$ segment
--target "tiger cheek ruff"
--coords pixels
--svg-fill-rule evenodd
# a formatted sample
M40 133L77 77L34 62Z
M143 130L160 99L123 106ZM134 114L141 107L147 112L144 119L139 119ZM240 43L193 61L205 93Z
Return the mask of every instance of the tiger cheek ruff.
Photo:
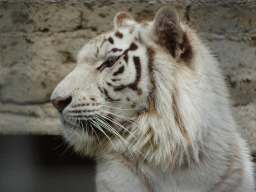
M98 192L108 191L127 192L134 191L143 192L188 192L229 191L254 192L253 169L248 150L245 142L236 131L236 125L230 112L225 85L216 60L208 49L202 42L193 29L181 22L176 12L167 6L158 11L153 21L138 23L128 14L123 12L118 13L114 19L114 29L91 40L84 46L78 54L76 68L57 86L52 94L51 99L53 104L59 112L64 128L64 137L75 150L83 155L93 157L97 162L97 169L96 184Z

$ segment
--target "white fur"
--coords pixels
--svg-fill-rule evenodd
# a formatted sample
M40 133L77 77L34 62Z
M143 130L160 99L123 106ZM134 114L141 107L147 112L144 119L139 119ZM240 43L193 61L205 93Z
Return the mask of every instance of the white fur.
M77 66L56 88L51 98L72 96L72 102L66 107L62 113L61 119L68 120L67 116L73 106L83 101L94 103L88 98L93 96L100 106L96 107L90 106L77 108L95 110L102 115L109 113L118 114L113 118L120 123L128 122L119 116L127 117L133 122L126 127L129 134L124 135L120 138L114 135L98 137L89 135L75 124L71 127L63 121L65 129L65 137L78 152L97 158L97 191L101 192L106 191L128 192L132 191L177 192L200 192L213 191L218 192L225 191L254 192L253 170L246 144L236 131L237 127L230 112L226 88L215 58L192 30L186 25L181 25L182 31L187 33L189 39L193 49L193 58L189 64L178 58L174 58L154 42L153 24L144 25L134 23L136 21L125 19L125 27L119 28L115 24L115 30L100 36L88 43L79 53ZM133 41L139 48L128 52L129 61L122 75L123 79L119 82L112 82L115 86L132 83L136 78L136 70L132 62L133 56L139 56L141 67L141 77L138 87L142 90L142 94L127 88L121 91L116 92L105 83L114 77L109 75L117 70L119 66L125 64L123 60L111 68L106 68L100 73L96 70L108 57L109 52L114 46L126 51ZM155 51L153 64L155 87L154 98L156 111L152 113L147 111L149 107L149 94L154 90L150 82L148 64L148 57L146 53L148 46ZM175 119L174 104L178 108L186 134L182 132ZM114 99L119 99L123 102L115 102L107 101L106 96L99 91L98 86L108 88L108 95ZM114 38L114 44L102 42L110 37ZM117 29L123 34L123 38L114 37ZM118 125L113 125L114 130L118 131L123 128ZM177 91L176 99L175 104L173 98ZM139 43L134 38L141 38ZM131 107L135 101L136 108ZM237 168L238 172L231 172ZM131 101L126 100L128 95ZM86 116L87 112L80 113ZM107 104L111 107L103 107ZM132 34L129 32L134 28Z

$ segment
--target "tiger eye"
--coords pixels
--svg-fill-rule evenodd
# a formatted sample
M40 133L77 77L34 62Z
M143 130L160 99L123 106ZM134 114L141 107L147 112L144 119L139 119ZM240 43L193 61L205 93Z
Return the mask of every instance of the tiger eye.
M116 63L117 57L112 57L114 56L110 57L107 59L107 65L108 67L112 66Z
M109 57L108 60L110 62L115 62L116 61L116 57Z
M113 66L120 57L121 56L111 56L107 59L106 64L106 66L109 67Z

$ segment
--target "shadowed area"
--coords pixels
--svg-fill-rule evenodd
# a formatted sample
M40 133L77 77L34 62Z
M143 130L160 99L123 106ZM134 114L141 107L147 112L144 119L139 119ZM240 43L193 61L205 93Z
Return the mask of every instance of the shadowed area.
M95 174L94 163L92 160L82 157L73 153L72 149L67 149L67 146L59 136L8 136L0 135L0 147L1 151L0 156L0 191L7 192L19 192L23 191L30 192L38 191L43 192L69 191L86 192L91 192L95 191L95 186L94 182Z

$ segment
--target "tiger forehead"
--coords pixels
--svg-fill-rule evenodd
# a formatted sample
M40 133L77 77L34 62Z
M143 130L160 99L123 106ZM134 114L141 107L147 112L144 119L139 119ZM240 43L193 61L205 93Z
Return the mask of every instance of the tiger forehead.
M99 60L106 59L107 54L111 53L116 53L121 51L130 46L131 42L137 39L136 31L134 26L131 28L125 28L114 30L111 31L98 36L88 42L82 49L79 53L78 56L78 63L93 63Z

